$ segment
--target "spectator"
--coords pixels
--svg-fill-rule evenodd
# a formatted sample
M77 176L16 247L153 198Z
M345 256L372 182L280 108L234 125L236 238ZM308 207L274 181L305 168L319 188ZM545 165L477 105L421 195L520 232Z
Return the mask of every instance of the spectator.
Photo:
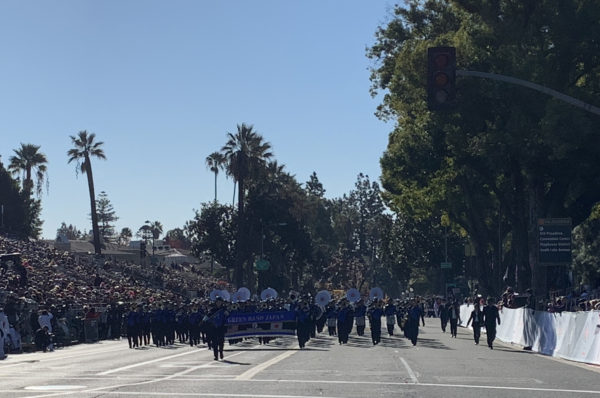
M52 323L53 315L44 308L38 318L38 322L41 329L46 331L49 337L52 332ZM53 351L53 344L49 340L48 345L44 346L44 353L47 347L51 351ZM36 331L36 338L38 333Z
M96 273L93 285L96 287L100 287L101 283L102 285L102 280L101 276L97 273Z
M37 349L47 353L48 350L53 351L52 347L51 338L49 331L47 326L43 326L38 329L35 334L35 342Z

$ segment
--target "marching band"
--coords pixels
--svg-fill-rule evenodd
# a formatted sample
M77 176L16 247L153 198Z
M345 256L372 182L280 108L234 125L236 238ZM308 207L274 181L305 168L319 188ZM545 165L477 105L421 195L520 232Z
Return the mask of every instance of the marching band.
M215 360L222 359L225 340L234 345L249 337L258 337L261 345L276 337L280 330L283 335L283 329L290 328L297 338L300 349L304 349L308 341L327 326L328 336L336 336L340 345L346 344L354 327L358 336L364 335L368 318L373 346L381 342L382 317L385 317L388 336L393 336L396 323L413 345L417 344L419 321L424 322L424 309L418 299L404 300L386 299L380 287L371 289L367 303L356 289L350 289L345 296L334 299L328 291L320 291L313 300L310 294L303 295L291 290L287 299L280 298L273 288L266 289L258 296L251 297L248 288L242 288L231 294L224 290L213 290L207 299L193 301L187 304L178 306L174 303L140 303L133 305L128 313L124 314L124 322L130 349L151 343L159 347L174 344L176 339L191 346L206 344L209 350L213 351ZM243 319L247 314L252 314L250 325L237 325L233 328L229 322L232 318ZM227 338L228 328L239 332L248 331L243 337ZM273 323L275 331L269 329L272 325L263 319L282 319L283 324ZM270 315L278 314L278 318Z

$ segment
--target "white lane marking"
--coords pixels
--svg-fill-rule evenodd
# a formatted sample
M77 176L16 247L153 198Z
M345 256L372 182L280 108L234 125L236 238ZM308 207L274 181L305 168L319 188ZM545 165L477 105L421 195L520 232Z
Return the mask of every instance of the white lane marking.
M237 380L249 380L253 378L257 374L271 366L287 358L296 353L295 349L290 351L287 351L278 356L275 357L267 361L252 368L241 374L236 377Z
M408 373L409 377L410 377L413 384L418 384L419 382L415 374L410 367L404 358L401 357L400 359Z
M96 355L106 353L117 352L121 352L123 351L123 348L114 349L82 353L75 355L64 355L62 356L56 351L52 353L44 353L45 357L41 358L39 354L33 354L29 360L27 357L17 359L18 362L3 364L0 367L2 369L23 365L45 363L55 361L62 361L68 359L77 358L85 356ZM9 360L14 359L9 356ZM32 355L30 354L22 354L25 355Z
M587 390L556 389L500 386L469 385L425 383L412 384L393 382L358 382L307 380L270 380L252 379L241 382L260 383L268 382L277 383L309 383L313 384L317 383L336 384L358 384L389 385L402 387L411 386L411 388L423 388L427 387L438 388L451 388L474 389L527 391L538 392L553 392L573 394L581 394L600 395L600 391ZM157 391L147 392L104 391L102 394L107 396L112 395L142 395L151 396L155 395L164 396L202 396L225 397L246 397L269 398L335 398L326 396L290 395L256 394L216 393L207 393L161 392ZM67 392L42 395L27 398L36 398L58 396L66 394L95 394L100 390L108 388L119 388L123 386L112 386L74 392ZM0 390L0 393L8 393L23 392L22 390ZM224 381L221 379L215 379L212 381Z
M409 384L402 382L370 381L358 381L314 380L300 380L278 379L251 379L244 382L251 382L262 383L266 382L277 383L299 383L322 384L346 384L369 385L410 386L413 388L420 387L440 387L474 389L501 389L499 390L506 389L520 391L549 392L557 392L572 393L576 394L581 393L600 395L600 390L583 390L561 389L526 387L500 386L470 385L435 383L425 383Z
M60 391L78 389L83 389L87 387L88 386L78 385L41 385L39 386L31 386L25 387L25 390L44 391Z
M198 393L200 392L188 393L162 392L135 392L113 391L108 392L104 392L103 395L114 395L157 396L165 397L172 396L190 396L194 397L198 396L205 397L224 397L255 398L339 398L339 396L327 396L321 395L317 396L307 395L289 395L257 394L223 393ZM85 393L91 394L93 392L83 391ZM16 392L23 392L21 391L13 391Z
M196 366L180 372L161 378L129 383L105 386L79 391L76 392L78 394L83 393L89 394L108 389L117 389L127 387L156 383L177 378L193 371L203 368L212 367L214 363L208 362L201 365ZM75 392L67 391L57 393L27 397L30 398L42 398L58 396L71 395L75 393ZM120 396L127 393L108 391L103 394L118 393ZM239 352L228 356L229 358L246 353L244 352ZM186 353L175 355L177 356L190 353ZM196 353L199 351L192 351L192 353ZM182 395L176 393L172 395ZM157 361L148 361L152 363ZM172 394L163 394L167 396Z
M186 352L165 357L161 357L156 359L137 363L118 368L99 373L96 375L102 376L111 374L137 367L170 359L192 354L196 354L200 351L194 350Z

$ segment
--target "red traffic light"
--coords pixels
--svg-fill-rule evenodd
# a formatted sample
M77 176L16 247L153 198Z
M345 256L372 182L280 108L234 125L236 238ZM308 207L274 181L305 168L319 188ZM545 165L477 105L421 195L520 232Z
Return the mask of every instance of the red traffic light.
M434 63L438 69L443 69L447 67L449 63L449 59L448 54L444 53L439 53L441 54L436 54L434 59Z
M437 72L434 77L434 79L435 85L439 87L448 85L449 79L449 78L447 74L443 72Z
M456 59L454 47L434 47L428 49L427 92L427 99L429 110L439 110L446 109L452 106L455 98L455 79Z

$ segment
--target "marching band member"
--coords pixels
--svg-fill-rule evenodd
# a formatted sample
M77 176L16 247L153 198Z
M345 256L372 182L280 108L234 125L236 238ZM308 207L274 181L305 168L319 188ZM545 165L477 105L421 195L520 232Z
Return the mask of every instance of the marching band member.
M368 310L368 316L370 324L372 341L375 346L380 342L381 336L381 318L383 314L383 306L381 300L375 298Z
M310 318L310 306L306 300L302 300L299 307L295 311L296 316L297 328L297 337L300 349L304 348L307 341L309 340L310 336L311 321Z
M425 326L424 317L424 313L422 308L416 300L412 300L410 306L408 313L407 320L405 327L405 333L407 337L412 341L413 346L416 346L419 329L419 320L423 320L422 321L423 326Z
M310 336L311 338L315 338L317 330L317 322L323 312L321 308L316 304L315 303L311 303L310 305L309 303L310 310ZM310 294L308 297L309 302L310 302Z
M334 303L330 302L327 306L325 314L325 316L327 319L327 324L328 328L329 336L335 336L337 335L336 331L337 313L336 307Z
M342 298L339 303L339 308L337 314L337 322L338 336L339 344L347 344L350 332L353 325L353 316L351 307L349 306L346 298Z
M391 299L390 299L384 309L384 314L386 318L386 323L389 336L393 336L394 329L395 323L395 318L397 309Z
M354 311L356 323L357 336L363 336L366 324L365 319L367 308L362 298L359 298L356 302L354 306Z
M130 310L126 317L127 335L129 346L129 348L136 348L139 346L138 341L138 334L139 324L138 315L135 309L136 309L134 305L132 305Z
M223 352L226 328L225 324L228 313L224 306L224 302L221 297L217 297L215 301L215 306L213 307L206 320L209 325L208 329L209 333L210 346L212 347L214 355L214 360L218 360L219 355L222 360L224 356Z

